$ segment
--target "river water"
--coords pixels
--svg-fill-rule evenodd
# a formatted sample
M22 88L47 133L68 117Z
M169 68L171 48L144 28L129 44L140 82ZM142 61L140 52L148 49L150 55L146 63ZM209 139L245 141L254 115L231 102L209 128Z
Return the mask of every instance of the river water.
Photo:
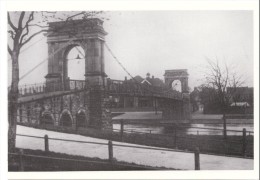
M177 129L178 133L189 135L223 135L223 124L191 124L189 125L185 125L185 127L178 127ZM124 124L124 130L127 132L137 132L144 133L165 134L173 134L174 132L174 128L166 128L162 126L158 125L137 124ZM253 124L227 124L227 135L243 136L242 135L243 128L246 128L247 134L248 135L253 135L254 128ZM113 129L115 129L119 130L120 128L120 124L113 124Z

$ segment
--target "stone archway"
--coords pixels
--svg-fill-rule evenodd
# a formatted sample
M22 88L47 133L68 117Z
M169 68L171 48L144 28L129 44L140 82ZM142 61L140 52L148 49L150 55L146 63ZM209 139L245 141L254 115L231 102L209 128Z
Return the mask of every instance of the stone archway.
M176 79L177 80L173 80L171 84L172 89L179 92L182 92L182 82L180 80Z
M93 19L79 20L75 20L67 22L63 21L59 22L53 22L49 23L50 30L54 29L59 29L59 31L55 31L47 34L48 52L49 56L48 65L48 74L45 76L47 84L46 83L48 91L66 90L66 83L68 78L67 61L65 61L68 51L72 48L76 46L80 46L84 49L85 55L85 80L91 85L102 85L106 84L106 77L104 65L104 40L106 33L103 28L103 21L99 19L95 18Z
M72 127L73 122L73 118L69 110L65 110L61 113L60 117L60 121L59 119L60 126L68 127Z
M188 83L188 79L189 73L188 75L187 69L175 69L173 70L166 70L164 75L165 77L165 82L171 89L172 87L172 83L177 80L181 82L181 92L184 93L188 93L189 91Z
M88 123L99 128L106 124L101 122L108 120L103 115L106 111L104 97L105 97L104 90L107 84L107 76L105 72L104 54L105 44L105 37L107 34L103 27L103 20L96 18L92 18L88 19L83 19L67 21L53 22L49 22L49 33L46 34L48 46L48 74L45 76L46 80L46 92L61 91L72 91L77 90L77 88L71 90L68 81L68 72L66 58L67 52L72 48L79 45L84 49L85 55L85 78L84 85L89 92L88 95L89 112L88 117L92 121ZM75 125L75 123L71 115L65 114L61 114L66 120L65 122L69 125ZM77 80L75 80L75 88ZM72 123L68 120L72 119ZM61 125L62 121L59 121Z
M66 47L64 53L63 51L62 60L63 58L62 65L62 72L61 79L63 87L63 90L70 90L70 80L82 80L82 76L81 78L75 78L71 77L72 72L73 74L82 73L81 75L85 76L86 66L86 52L87 54L86 44L78 42L72 42ZM72 51L76 49L78 52L78 56L83 59L80 60L74 59L73 58L72 60L70 56ZM84 64L83 67L81 66L79 66L75 67L75 63L76 61L80 62L84 61L83 64ZM83 69L84 68L84 72L82 72L82 67ZM76 71L74 70L77 69Z
M43 112L40 119L40 125L54 125L55 121L54 116L51 112L45 111L47 112Z
M87 118L86 111L82 109L78 111L76 115L76 126L77 128L82 127L86 127L88 123L87 120Z
M181 119L185 120L189 120L191 118L190 113L190 97L188 83L188 77L189 75L187 69L175 69L171 70L166 70L164 75L165 77L165 82L171 89L172 87L172 83L177 80L181 82L181 86L182 100L183 100L182 104L177 104L177 109L174 110L174 108L170 107L170 111L175 111L174 113L175 115L180 113L181 115L180 114Z

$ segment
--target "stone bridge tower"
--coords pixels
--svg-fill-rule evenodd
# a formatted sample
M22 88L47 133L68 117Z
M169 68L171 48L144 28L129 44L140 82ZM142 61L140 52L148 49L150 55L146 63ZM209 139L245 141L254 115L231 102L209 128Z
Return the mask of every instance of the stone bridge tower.
M53 22L49 23L50 32L46 34L47 38L49 59L48 60L48 74L46 75L47 87L51 92L56 85L55 90L68 90L68 60L66 59L69 52L72 48L76 46L80 46L84 49L85 55L85 72L86 82L91 85L95 86L96 85L106 85L106 75L104 71L104 37L107 33L103 30L103 21L99 19L89 19L85 20L78 20L57 22Z
M94 17L93 19L88 19L54 22L49 23L49 28L50 32L46 34L47 38L49 59L48 60L48 74L45 76L46 80L46 91L70 91L70 83L68 75L68 64L67 55L71 49L77 46L81 46L85 54L85 86L88 91L88 95L86 99L89 112L90 125L99 127L103 127L106 118L108 118L105 103L105 95L104 90L107 83L104 65L104 51L105 35L107 35L103 28L103 21Z
M187 93L189 92L188 85L188 79L189 73L188 75L187 69L177 69L173 70L166 70L164 75L165 77L165 82L169 87L173 87L172 86L173 81L178 80L181 82L181 92L183 93Z
M178 80L181 82L181 90L183 99L182 106L182 110L180 110L182 115L182 119L184 120L188 120L191 118L190 111L190 97L188 83L188 79L189 73L188 75L187 69L175 69L171 70L166 70L164 75L165 79L165 84L167 84L171 89L173 81Z

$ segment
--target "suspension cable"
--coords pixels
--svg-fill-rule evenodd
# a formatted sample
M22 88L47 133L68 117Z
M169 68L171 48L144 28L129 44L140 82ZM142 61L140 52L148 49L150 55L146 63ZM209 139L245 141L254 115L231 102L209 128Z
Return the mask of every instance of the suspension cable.
M61 47L55 51L42 61L30 70L23 75L20 79L21 80L24 78L37 68L41 65L46 61L48 60L50 56L53 56L60 51L72 41L74 40L72 39L66 43Z
M67 43L57 50L50 55L45 59L38 64L33 68L23 75L20 79L21 81L24 78L37 68L41 65L46 61L47 61L49 57L54 55L64 48L66 46L71 42L74 40L72 38L71 40L67 42ZM118 59L114 54L105 41L105 46L108 50L109 51L113 58L119 65L137 84L142 85L142 84L135 79L131 74ZM170 87L168 90L157 92L145 87L146 86L141 86L144 88L153 93L159 93L161 94L166 93L172 91L172 90ZM84 57L83 53L79 50L77 46L76 47L77 51ZM50 32L52 33L48 33L51 34L55 32ZM77 36L73 35L71 35L75 37ZM39 40L39 41L43 39L43 38Z
M135 79L130 73L123 65L114 54L107 44L106 42L105 45L108 50L114 59L127 74L138 84L141 85L143 85ZM143 87L145 88L149 91L153 93L162 93L160 94L166 93L172 91L172 89L170 88L167 90L158 92L154 91L150 90L152 89L146 88L144 85Z
M38 64L33 68L23 75L19 80L21 80L37 68L41 65L46 61L47 61L50 56L53 55L54 55L61 50L71 42L74 40L72 39L69 41L63 46L54 52L45 59ZM57 32L62 29L63 25L62 27L58 28L53 31L46 33L49 35L51 35ZM79 51L79 50L77 47L75 48L84 56L81 51ZM69 22L67 21L66 21L64 26ZM43 39L43 38L38 41L36 43ZM71 35L75 37L77 36L73 35ZM31 47L30 45L29 47ZM82 36L82 33L81 34Z

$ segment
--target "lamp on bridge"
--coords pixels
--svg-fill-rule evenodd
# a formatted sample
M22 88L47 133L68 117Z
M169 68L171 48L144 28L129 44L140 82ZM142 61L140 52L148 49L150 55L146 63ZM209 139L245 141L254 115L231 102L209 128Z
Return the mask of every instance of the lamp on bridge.
M79 65L80 61L78 60L84 59L79 56L79 55L79 53L75 59L79 61L77 62Z
M66 59L69 60L78 60L77 64L78 63L79 65L80 61L79 60L85 59L81 57L80 56L78 53L76 57L71 59Z
M79 60L80 59L84 59L82 58L81 58L79 54L78 54L76 58L75 59Z

